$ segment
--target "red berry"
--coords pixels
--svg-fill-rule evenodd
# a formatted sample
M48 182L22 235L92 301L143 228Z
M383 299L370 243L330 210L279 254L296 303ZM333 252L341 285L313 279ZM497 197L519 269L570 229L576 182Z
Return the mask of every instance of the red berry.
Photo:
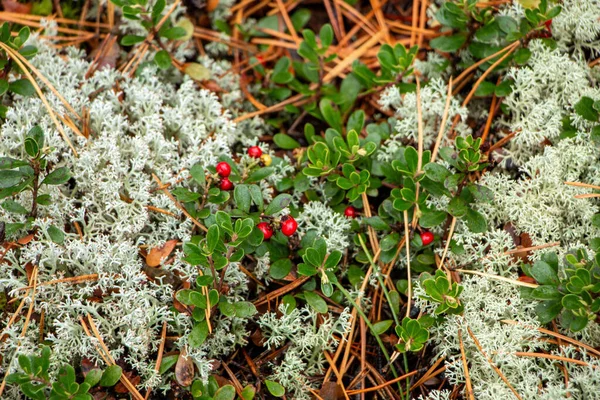
M258 146L252 146L248 148L248 155L253 158L260 158L262 154L262 151L260 147Z
M264 240L267 240L271 238L273 234L273 230L271 226L266 222L262 222L257 225L257 228L262 232L264 236Z
M259 63L263 66L265 66L265 62L264 58L260 55L256 55L256 58Z
M426 231L427 232L422 232L420 235L423 245L426 246L432 243L434 239L434 237L433 233Z
M229 176L231 172L231 168L229 164L226 162L219 162L216 166L216 170L219 175L220 176L225 178Z
M226 191L232 190L234 185L233 184L227 177L225 177L221 179L220 184L220 189Z
M547 30L551 32L551 29L552 19L550 19L546 21L545 20L544 24Z
M345 209L344 213L346 217L351 218L356 218L357 214L357 213L356 209L352 206L349 206Z
M298 225L296 221L292 216L288 216L283 222L282 220L281 229L282 233L287 236L291 236L296 232Z

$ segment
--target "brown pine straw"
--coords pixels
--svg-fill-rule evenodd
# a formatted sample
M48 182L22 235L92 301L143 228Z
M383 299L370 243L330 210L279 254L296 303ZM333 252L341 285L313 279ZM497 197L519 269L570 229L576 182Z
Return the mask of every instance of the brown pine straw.
M261 38L252 38L251 43L259 45L266 45L295 50L298 48L298 45L290 42L275 39Z
M441 143L441 141L444 135L445 127L448 117L449 113L449 109L452 97L453 78L450 77L448 85L448 89L444 111L438 134L432 154L431 159L431 163L435 162Z
M376 35L372 37L360 47L353 52L346 58L341 62L331 71L323 78L324 83L327 83L337 76L341 72L346 68L350 66L357 59L361 57L364 53L375 45L387 32L386 28L380 30Z
M565 181L564 183L567 185L579 187L589 188L591 189L600 190L600 186L593 185L585 183Z
M71 149L75 156L78 157L78 154L70 140L66 134L62 126L59 122L52 108L35 80L24 64L19 58L21 55L17 53L5 44L0 42L0 47L7 52L7 53L23 71L26 76L33 86L44 105L49 113L51 118L65 141ZM49 86L52 91L58 93L50 84ZM32 66L32 70L37 71L33 67Z
M496 67L506 59L518 46L519 42L515 42L518 44L510 47L506 53L500 58L491 65L479 78L475 83L467 96L463 102L463 108L469 103L478 87Z
M527 252L529 251L542 249L551 247L560 246L561 242L552 242L554 243L549 243L541 245L529 247L521 248L519 248L507 251L502 254L507 255L518 253Z
M24 14L16 13L5 11L0 11L0 21L4 20L9 21L7 18L16 18L25 20L38 21L38 22L44 19L50 21L55 21L62 24L84 26L90 27L94 27L99 26L99 27L108 29L109 28L108 24L102 23L97 23L85 21L69 19L65 18L57 18L53 16L45 16L29 14Z
M493 369L508 387L513 393L517 399L522 400L522 398L519 394L510 383L506 377L501 371L489 357L482 347L479 341L470 328L467 326L468 333L474 342L476 346L481 353L486 359L487 361Z
M84 319L80 316L80 322L85 332L90 338L94 337L98 340L100 347L94 343L96 349L107 365L117 365L104 342L92 318L88 313L87 318L89 325L93 333L92 336ZM144 398L137 389L131 382L123 372L120 378L120 382L125 386L136 400L144 400Z
M496 275L475 271L460 269L456 269L455 271L468 274L475 275L492 279L525 287L532 288L536 288L540 285L535 284L512 279Z
M485 143L489 133L493 119L495 115L498 98L494 92L488 116L485 127L483 133L481 137L481 143ZM501 77L499 77L497 81L496 86L500 83L501 79Z
M152 174L153 178L161 189L169 198L175 205L179 209L181 210L184 215L188 218L198 227L205 232L209 230L201 223L191 216L183 206L179 202L169 191L163 184L159 178L153 173Z
M592 365L581 360L570 358L568 358L556 355L543 353L529 352L514 352L513 354L517 356L524 357L542 358L555 360L572 363L577 364L583 366L590 367L594 369L599 369L600 367L596 366L597 365Z
M478 67L486 62L491 60L495 58L503 53L507 51L512 50L517 47L521 42L517 41L507 46L495 53L481 60L470 66L461 73L454 81L457 85L468 75L472 72L476 70Z
M279 11L294 41L299 44L300 40L296 32L291 20L285 7L282 0L276 0Z
M348 395L353 395L362 393L366 393L380 390L385 387L401 381L409 377L416 375L419 371L417 370L418 371L413 371L401 376L397 378L392 379L382 384L376 386L363 389L353 390L348 391Z
M362 29L370 35L374 35L376 30L373 28L369 22L369 19L374 15L374 11L370 11L366 16L359 14L363 19L359 19L360 23L355 23L355 24L342 40L338 42L337 48L340 49L349 41L353 38L360 29ZM340 0L336 0L344 7L348 6L353 10L355 9L351 7L345 2ZM345 14L351 21L357 21L349 16L353 14L347 12Z
M511 325L516 325L533 329L569 343L578 347L583 348L597 357L600 357L600 351L599 351L593 347L576 340L569 337L553 331L544 328L527 325L517 321L511 320L501 320L500 322Z
M31 294L29 307L17 345L15 349L15 354L9 365L12 364L21 345L21 340L25 337L31 318L34 309L36 293L36 288L38 273L38 266L35 266L32 272L30 280L30 284L33 283ZM0 399L1 397L6 385L6 379L8 375L9 369L8 367L7 370L0 385ZM10 327L12 321L16 319L17 312L19 312L22 304L23 304L25 299L24 298L19 307L7 325L5 331Z
M305 276L295 280L289 284L271 292L264 297L257 300L253 303L255 306L259 306L263 304L267 303L287 293L299 286L305 283L311 277Z
M424 36L423 32L425 27L426 19L427 21L426 15L426 11L428 7L428 0L422 0L421 5L421 11L419 21L419 30L420 28L417 44L419 48L422 48Z
M159 346L158 353L155 365L155 370L157 374L160 370L160 366L162 362L163 354L166 340L167 324L165 320L163 323L161 334L161 342ZM152 391L152 387L148 387L148 388L144 397L145 400L147 400L149 397Z
M512 132L505 137L499 140L495 143L490 148L487 152L487 154L489 154L495 150L503 146L513 138L515 135L521 131L519 129L518 131Z
M427 381L433 377L438 375L446 370L445 366L436 371L437 366L438 367L441 362L445 360L445 357L441 357L436 360L436 361L419 380L412 385L410 389L411 391L417 388Z
M99 278L99 274L90 274L86 275L83 275L72 277L58 279L37 284L37 288L38 287L48 286L56 284L65 283L76 284L90 281L94 281ZM14 289L17 291L28 290L34 287L30 284L30 285L22 288ZM24 295L27 296L27 294Z
M466 357L462 335L462 328L458 328L458 335L461 354L461 359L462 361L466 384L466 393L469 399L474 400L475 399L471 381L468 367L468 363Z
M419 4L419 0L413 0L412 5L412 16L411 21L412 29L410 39L410 47L415 46L416 34L415 28L417 27L418 16Z

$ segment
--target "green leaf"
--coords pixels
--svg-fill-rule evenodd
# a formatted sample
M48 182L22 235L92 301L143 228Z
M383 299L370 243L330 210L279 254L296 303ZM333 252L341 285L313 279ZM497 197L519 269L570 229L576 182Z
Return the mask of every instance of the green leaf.
M274 173L274 168L272 167L265 167L259 169L255 171L249 175L245 182L248 183L254 183L262 180L268 177Z
M193 348L198 348L204 343L207 338L209 333L208 326L206 321L202 321L197 323L190 332L188 338L188 344Z
M26 176L25 172L21 171L5 170L4 171L0 170L0 189L4 189L8 188L17 184Z
M551 322L558 315L562 309L562 305L560 301L546 301L539 303L536 307L536 313L541 323L544 324Z
M386 321L381 321L374 324L373 325L373 331L376 335L380 335L386 332L390 327L393 323L393 320L384 320Z
M443 52L453 52L457 50L462 47L468 37L463 33L459 33L451 36L441 36L431 40L429 45L434 49Z
M131 46L144 41L145 37L144 36L132 35L125 35L121 40L121 45L126 46Z
M29 163L25 161L14 159L10 157L0 157L0 170L9 169L19 168L20 167L29 165ZM19 176L22 176L22 173L18 171L13 172L17 172ZM2 179L2 175L0 175L0 182Z
M122 374L122 368L117 365L109 365L103 373L98 385L105 387L111 387L117 384Z
M327 98L323 98L319 103L319 108L325 120L331 127L339 132L343 131L342 130L342 118L340 112L334 106L331 100Z
M236 317L241 318L249 318L256 314L257 310L255 306L250 302L244 301L240 302L236 302L233 304L235 311L235 313Z
M236 393L235 388L231 385L226 385L218 389L213 398L213 400L234 400Z
M328 312L328 308L327 304L324 299L321 298L318 294L308 291L304 291L303 293L307 302L313 309L319 313L324 314Z
M475 32L475 38L479 41L487 43L491 43L497 39L500 32L498 25L495 21L493 21L481 27Z
M373 216L375 217L363 218L363 219L366 223L374 228L374 229L379 230L387 231L390 230L390 226L378 216Z
M195 181L199 184L203 185L204 184L206 180L204 168L199 164L195 164L190 170L190 174Z
M63 244L64 242L65 236L64 232L55 226L54 225L50 225L47 231L50 237L53 242L59 244Z
M300 143L290 136L286 134L280 133L273 135L273 140L277 146L283 149L287 150L291 150L300 147Z
M482 97L490 96L490 95L494 94L495 88L496 90L496 86L494 83L487 81L483 81L477 88L474 94L475 96Z
M209 227L207 233L206 240L208 251L212 254L219 243L220 241L220 233L219 226L215 224Z
M39 146L35 139L31 137L27 137L24 142L25 151L30 157L35 158L39 155Z
M326 49L330 46L333 41L334 33L332 27L329 23L327 23L321 27L319 34L319 39L320 37L322 47Z
M534 263L534 265L530 268L530 272L532 276L539 284L544 285L551 285L556 286L559 282L556 270L550 265L543 261L539 260Z
M577 310L585 306L581 301L580 297L575 294L567 294L562 298L561 302L563 307L569 310Z
M95 368L91 370L85 375L84 382L86 383L91 387L92 387L99 383L103 374L103 371L97 368Z
M597 122L599 118L598 111L593 107L594 103L594 100L588 97L584 96L574 107L577 114L581 116L585 119L589 121Z
M179 39L186 36L187 34L186 30L184 28L180 27L174 27L170 28L162 28L159 32L160 36L170 40L174 40Z
M496 16L495 18L497 23L498 23L499 28L505 33L509 33L517 31L519 29L517 21L513 18L509 16Z
M460 218L466 215L469 209L465 200L460 197L453 197L450 201L448 205L448 212L455 217Z
M255 398L256 390L253 386L249 385L248 385L242 390L241 395L242 400L252 400Z
M514 54L514 60L517 64L522 65L526 64L529 60L531 56L531 52L532 51L527 48L519 48Z
M161 50L155 54L154 61L158 67L164 70L168 69L171 65L171 58L169 54L166 50Z
M274 199L273 199L264 212L265 215L272 215L277 213L289 206L292 200L292 196L288 194L280 194Z
M0 79L0 96L5 94L8 90L9 89L9 85L8 81L4 79Z
M484 216L479 212L469 208L465 217L464 216L464 220L467 226L471 232L476 233L482 233L487 231L487 222Z
M427 177L436 182L443 183L450 173L447 168L439 164L433 163L428 163L424 168Z
M67 167L61 167L56 169L46 176L42 182L42 184L53 185L58 185L66 183L71 177L71 173Z
M265 384L270 394L276 397L283 397L285 394L285 388L280 384L276 382L269 380L264 380Z
M274 67L271 77L272 81L277 84L285 84L290 82L295 78L289 71L291 63L290 59L287 57L283 57L279 59Z
M252 199L250 192L250 190L247 185L241 184L235 186L234 193L234 199L237 207L241 210L247 213L249 212L251 207Z
M558 289L554 286L550 285L542 285L532 290L531 295L534 299L541 300L560 300L561 296L562 296Z
M6 199L2 204L2 208L11 213L26 215L30 212L18 202L11 199Z
M292 261L288 258L282 258L272 263L270 267L270 274L273 279L282 279L286 277L290 272L292 267Z
M34 87L28 79L21 79L13 81L9 85L9 90L13 92L22 96L27 97L35 95L36 91Z
M176 364L179 356L179 354L175 354L171 355L163 356L159 370L159 374L163 375L163 374Z

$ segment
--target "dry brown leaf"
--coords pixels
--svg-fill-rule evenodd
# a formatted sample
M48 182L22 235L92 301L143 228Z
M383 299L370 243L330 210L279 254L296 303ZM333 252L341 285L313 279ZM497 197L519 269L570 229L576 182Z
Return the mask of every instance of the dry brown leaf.
M187 357L187 354L184 348L181 352L176 364L175 371L175 376L178 383L182 386L187 386L191 385L193 380L194 374L194 365L191 357Z
M168 257L175 247L178 241L176 240L168 240L163 246L152 248L149 252L146 258L146 262L148 266L153 267L158 267L162 261Z
M23 237L17 240L17 243L21 245L25 245L32 241L34 237L34 234L30 234L28 235Z
M344 399L344 395L342 387L338 384L334 382L328 381L323 384L319 392L319 396L324 400L333 400Z
M2 5L5 11L14 13L25 14L30 14L32 9L33 3L20 3L15 0L2 0Z

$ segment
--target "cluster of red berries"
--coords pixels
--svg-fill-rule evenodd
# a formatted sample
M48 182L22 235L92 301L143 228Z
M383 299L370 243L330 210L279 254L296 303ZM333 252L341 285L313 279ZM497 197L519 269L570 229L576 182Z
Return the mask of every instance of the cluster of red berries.
M292 236L296 232L298 225L297 221L291 216L286 216L281 222L281 232L286 236ZM262 222L257 225L257 228L263 233L265 241L269 239L273 236L274 232L273 228L268 222Z
M216 171L221 178L219 185L221 190L229 191L233 189L233 184L230 180L229 177L231 173L231 167L228 163L223 161L224 162L219 162L216 166Z
M227 191L232 190L234 186L229 177L231 173L231 166L227 162L223 161L217 164L215 168L217 173L221 178L219 185L220 189ZM248 150L248 155L253 158L260 158L264 165L267 166L271 165L272 160L270 156L266 154L263 155L261 148L258 146L251 146Z

